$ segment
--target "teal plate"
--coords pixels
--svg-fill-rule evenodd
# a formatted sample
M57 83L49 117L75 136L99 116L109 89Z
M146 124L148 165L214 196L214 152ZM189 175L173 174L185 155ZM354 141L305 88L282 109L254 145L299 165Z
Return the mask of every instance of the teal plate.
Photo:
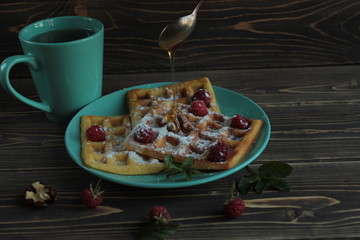
M128 114L128 109L126 99L126 92L136 88L152 88L162 86L169 83L155 83L136 86L126 89L120 90L102 97L86 106L75 115L68 125L65 134L65 142L66 148L70 156L76 163L87 171L99 177L113 182L130 186L146 188L177 188L193 186L217 180L232 174L245 167L256 159L264 150L270 138L271 128L269 120L264 111L254 102L248 98L235 92L216 86L213 87L216 95L218 104L223 114L229 116L236 114L241 114L248 118L254 118L263 120L264 124L257 140L252 148L239 164L232 169L220 171L206 171L201 174L192 176L192 180L187 181L182 174L167 179L165 173L130 176L113 174L90 168L83 164L81 157L80 122L81 115L93 115L112 116Z

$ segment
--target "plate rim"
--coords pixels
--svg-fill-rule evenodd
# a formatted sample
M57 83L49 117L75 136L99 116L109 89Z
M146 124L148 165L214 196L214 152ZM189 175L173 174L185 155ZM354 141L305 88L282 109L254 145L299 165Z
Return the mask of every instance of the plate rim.
M80 121L83 112L85 111L98 101L105 101L104 98L111 98L111 97L121 93L126 94L128 91L139 88L149 88L158 87L170 84L170 82L156 82L154 83L150 83L138 85L123 89L104 95L90 103L76 113L67 125L64 137L65 146L69 155L74 162L83 169L92 174L115 183L135 187L157 189L180 188L194 186L214 181L228 176L242 169L257 159L257 158L265 149L270 139L271 133L271 126L269 118L263 109L255 102L249 98L239 93L219 86L213 85L214 91L222 91L237 95L253 104L263 115L263 119L264 123L261 131L267 131L262 144L258 150L249 158L245 161L228 170L215 171L207 177L196 179L196 175L189 181L149 183L146 182L130 181L115 179L111 176L115 177L119 175L91 168L83 164L81 157L81 150L79 156L75 156L69 145L69 141L70 133L76 121ZM127 177L131 180L132 175L120 175L123 177ZM78 128L80 131L80 122L78 122ZM142 175L144 176L153 175L153 174ZM80 148L81 148L81 142L79 142ZM77 160L80 157L80 162Z

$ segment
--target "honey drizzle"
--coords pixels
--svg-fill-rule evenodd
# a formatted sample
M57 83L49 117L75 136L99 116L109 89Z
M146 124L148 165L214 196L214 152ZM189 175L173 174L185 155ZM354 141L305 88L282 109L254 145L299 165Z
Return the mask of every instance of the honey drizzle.
M171 69L171 78L173 89L173 110L177 109L176 108L176 99L175 82L175 49L171 49L167 51L169 56L170 63Z
M175 79L175 52L177 47L175 47L172 49L167 50L170 62L171 70L171 78L173 89L173 102L171 110L164 116L165 119L168 123L171 122L173 123L175 121L176 117L177 110L176 105L176 98Z

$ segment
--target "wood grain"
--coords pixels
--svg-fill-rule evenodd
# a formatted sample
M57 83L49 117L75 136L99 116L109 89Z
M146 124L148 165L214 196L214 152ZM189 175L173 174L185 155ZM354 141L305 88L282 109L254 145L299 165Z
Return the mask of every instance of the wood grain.
M296 0L292 1L280 0L275 1L263 0L254 1L242 0L209 0L203 5L198 14L197 27L186 43L176 53L176 67L178 71L222 69L237 69L306 66L341 65L359 64L360 56L360 37L358 25L360 8L360 2L351 0ZM73 1L51 1L47 0L29 1L15 1L5 0L0 2L0 30L1 34L0 45L0 60L15 54L21 54L21 49L17 37L18 31L27 24L46 18L67 15L77 15L95 17L105 24L104 74L132 73L169 71L168 55L158 47L157 40L161 31L168 23L181 16L189 14L197 2L193 0L181 1L164 1L160 0L144 1L129 0L120 2L112 0L98 1L77 0ZM25 66L20 65L12 72L16 76L29 76Z
M231 183L247 173L243 170L220 180L193 187L178 189L139 189L102 180L102 186L106 190L104 203L101 207L91 210L84 208L80 200L80 193L91 181L94 185L98 179L75 164L67 153L63 141L65 126L59 126L48 121L43 113L25 105L0 89L0 239L10 240L17 239L133 239L132 233L148 222L146 214L153 205L163 205L169 208L174 223L182 223L179 231L169 239L359 239L360 165L360 91L359 84L360 68L356 66L322 67L201 71L177 72L177 80L182 81L205 76L209 77L213 84L238 92L252 99L262 107L270 118L272 129L271 139L266 149L250 167L255 169L263 163L276 160L287 162L295 168L287 180L292 188L290 193L267 191L261 194L252 193L240 196L246 201L247 209L243 216L235 220L229 220L222 214L222 206ZM57 187L59 198L56 203L45 209L35 209L24 206L22 199L23 191L37 179ZM168 81L169 73L141 73L134 74L108 75L104 77L104 94L139 84ZM14 81L26 96L37 99L30 79L22 78Z
M24 104L0 89L0 240L51 239L133 239L132 233L148 222L146 214L153 205L164 205L169 209L173 222L182 224L179 230L171 239L359 239L360 185L360 99L359 76L360 43L359 24L360 2L351 0L256 0L207 0L199 12L197 27L186 43L176 53L177 82L207 76L213 84L245 95L260 105L270 118L272 129L271 139L266 149L250 167L256 169L260 164L276 160L287 162L294 167L293 173L287 178L292 190L288 193L269 191L259 194L252 193L240 196L246 201L247 209L243 216L235 220L229 220L222 214L222 205L231 183L246 173L245 169L223 179L193 187L180 189L139 189L102 180L102 186L106 190L104 204L96 209L85 209L80 200L80 193L91 181L94 185L98 179L75 164L67 153L64 143L65 126L59 126L48 121L43 113ZM22 54L17 35L20 29L30 23L45 18L68 15L90 16L100 20L105 24L104 79L104 95L125 88L144 83L166 82L170 80L168 55L158 47L157 40L162 28L176 18L188 14L196 4L196 0L176 1L164 1L160 0L142 1L129 0L123 1L106 0L100 1L56 1L42 0L34 1L2 0L0 4L0 61L11 55ZM37 179L57 187L59 194L58 202L45 209L35 209L24 206L22 199L23 191ZM38 97L26 66L20 64L11 73L13 86L26 96L36 101Z
M182 224L180 229L172 239L232 239L296 239L349 238L359 236L358 228L359 214L358 202L360 198L358 187L359 178L356 169L360 168L359 163L354 164L339 164L336 170L332 164L309 163L294 165L296 170L289 181L293 190L289 193L280 193L269 191L260 194L249 194L243 197L247 206L246 212L239 219L230 221L223 216L221 207L229 184L237 175L216 182L189 189L177 190L136 190L106 182L102 185L107 189L105 202L102 207L92 210L85 209L79 201L80 184L75 185L63 184L70 180L84 182L85 177L82 171L61 171L65 174L56 180L60 196L58 201L47 209L41 210L23 207L20 203L20 194L14 194L16 189L20 193L26 182L22 181L20 185L15 184L11 194L2 195L0 199L2 216L9 216L0 222L2 239L10 239L21 236L27 239L45 239L50 237L56 239L82 239L86 238L99 239L107 238L112 239L132 239L131 234L146 223L146 214L150 206L158 204L165 204L173 216L172 221ZM342 180L335 182L329 182L328 174L321 175L315 174L307 174L311 168L331 172L331 178ZM48 171L40 174L46 179L54 175L58 175L58 171ZM353 180L345 183L347 179L342 175L345 170L348 176L352 176ZM6 180L12 174L7 174L0 176L2 181ZM24 173L24 178L31 178L30 174Z

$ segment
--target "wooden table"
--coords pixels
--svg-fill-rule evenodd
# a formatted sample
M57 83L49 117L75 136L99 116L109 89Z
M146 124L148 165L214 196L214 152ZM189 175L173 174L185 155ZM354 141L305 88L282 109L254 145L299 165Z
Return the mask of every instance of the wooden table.
M182 81L204 76L210 77L213 84L241 93L258 103L267 113L272 125L272 134L267 149L249 166L255 169L261 164L271 161L283 161L293 166L294 170L286 179L292 188L291 192L266 191L260 194L252 193L241 195L247 205L246 212L236 220L230 220L223 216L222 206L231 183L247 173L245 169L220 180L193 187L176 189L143 189L121 185L104 180L101 185L106 191L103 205L95 209L86 209L80 201L81 191L91 183L95 184L98 178L76 165L65 150L64 139L65 127L48 122L44 114L18 101L0 89L0 191L0 239L132 239L132 233L148 222L147 213L153 205L163 205L170 211L173 223L181 223L181 227L170 239L351 239L360 238L360 160L360 113L359 66L235 70L177 72L177 80ZM36 180L41 180L55 187L59 193L58 201L47 208L39 209L23 206L23 191ZM104 76L104 95L131 86L146 83L168 81L169 72ZM16 79L12 82L24 95L38 99L30 79Z

